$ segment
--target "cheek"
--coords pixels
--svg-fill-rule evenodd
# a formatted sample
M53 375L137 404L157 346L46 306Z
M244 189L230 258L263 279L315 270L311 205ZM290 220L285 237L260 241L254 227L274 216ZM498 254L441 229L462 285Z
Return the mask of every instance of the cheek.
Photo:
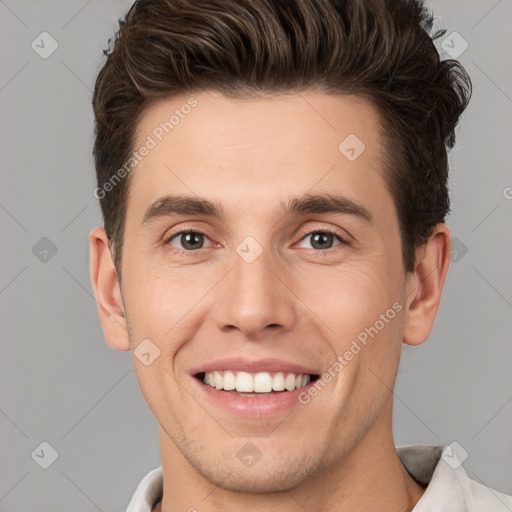
M393 383L400 356L403 327L403 299L398 290L401 282L398 274L393 278L391 272L385 272L374 260L336 270L327 269L303 281L302 295L306 303L320 320L317 324L322 330L323 337L329 344L330 357L336 377L335 382L336 393L342 401L346 400L352 403L347 410L354 412L351 408L362 408L357 414L366 414L364 408L373 408L381 405ZM334 366L337 361L340 365Z
M335 340L337 352L341 350L367 328L371 327L380 319L380 315L385 313L401 298L397 291L398 283L389 278L390 274L379 268L376 261L361 263L336 268L320 267L313 274L301 273L301 291L299 295L311 310L321 321L324 325L327 339Z
M165 425L166 430L171 437L175 438L181 434L176 416L176 412L174 404L180 404L179 386L177 386L168 367L169 365L165 358L165 354L161 353L159 357L149 366L144 366L134 355L134 364L138 383L142 394L148 406L160 425Z
M174 269L166 265L152 267L142 272L135 272L131 273L130 287L126 291L127 303L132 331L135 337L154 337L155 339L172 343L175 331L181 329L183 324L187 322L189 316L211 287L210 281L215 282L214 276L209 276L207 270L201 274L197 271L197 267L193 271L192 266L188 268Z

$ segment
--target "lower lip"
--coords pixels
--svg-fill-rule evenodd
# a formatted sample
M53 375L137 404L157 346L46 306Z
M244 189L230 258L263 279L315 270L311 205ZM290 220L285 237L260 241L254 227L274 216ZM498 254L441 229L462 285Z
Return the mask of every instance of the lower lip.
M256 419L263 417L277 416L283 412L287 412L294 407L303 405L299 401L299 395L307 391L314 382L293 391L284 391L272 395L258 396L241 396L235 393L219 390L201 382L198 378L192 377L206 397L210 401L224 409L241 417Z

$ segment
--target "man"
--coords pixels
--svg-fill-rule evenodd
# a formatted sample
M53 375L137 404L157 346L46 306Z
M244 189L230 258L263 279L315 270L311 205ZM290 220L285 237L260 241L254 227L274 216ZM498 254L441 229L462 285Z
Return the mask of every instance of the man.
M431 36L432 18L420 1L318 0L140 0L128 12L97 80L93 101L96 121L95 159L104 224L90 233L92 282L107 343L119 350L132 350L138 381L159 426L162 466L145 476L128 507L129 512L257 510L356 511L512 510L512 499L469 479L450 447L394 447L392 431L392 397L402 344L419 345L428 338L437 312L450 259L450 234L444 222L448 209L447 149L454 145L454 129L470 97L470 80L457 61L440 61Z

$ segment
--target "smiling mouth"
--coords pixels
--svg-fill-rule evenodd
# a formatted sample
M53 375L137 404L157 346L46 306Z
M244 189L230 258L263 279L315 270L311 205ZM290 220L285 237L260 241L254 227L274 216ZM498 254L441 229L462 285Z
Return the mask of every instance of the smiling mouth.
M290 392L304 387L317 380L320 376L316 374L304 374L288 372L264 372L252 373L241 371L221 370L208 372L201 372L194 375L200 382L213 388L219 391L223 391L243 396L255 397L272 395Z

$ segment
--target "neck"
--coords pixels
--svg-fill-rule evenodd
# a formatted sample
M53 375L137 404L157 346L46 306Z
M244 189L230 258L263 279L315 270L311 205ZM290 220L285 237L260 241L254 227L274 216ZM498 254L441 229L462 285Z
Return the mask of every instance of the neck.
M409 476L397 455L391 431L391 406L389 406L369 431L350 452L298 486L281 492L262 494L233 492L211 484L187 462L166 433L160 428L160 436L164 482L163 499L152 512L175 512L185 510L211 512L250 510L254 512L272 510L291 512L300 509L321 512L349 511L370 512L377 510L381 512L411 512L426 489Z

